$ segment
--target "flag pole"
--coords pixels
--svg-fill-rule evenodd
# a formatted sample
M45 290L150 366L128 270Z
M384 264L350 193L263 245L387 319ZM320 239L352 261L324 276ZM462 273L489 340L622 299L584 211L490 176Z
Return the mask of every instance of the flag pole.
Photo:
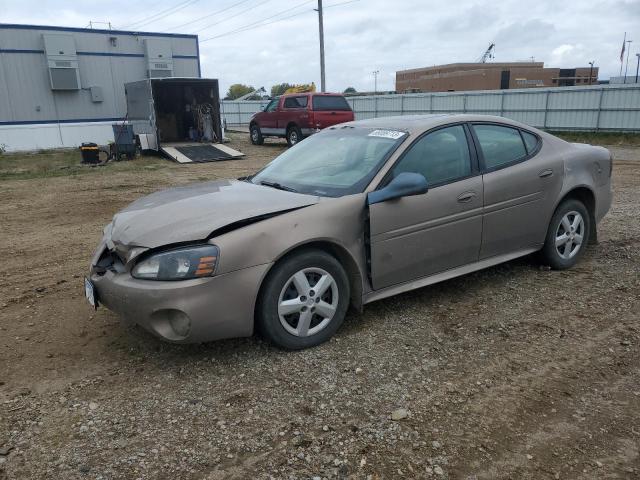
M624 51L626 44L626 33L625 31L623 41L622 48L620 56L620 64L621 62L620 69L620 74L618 75L622 76L622 71L624 60Z

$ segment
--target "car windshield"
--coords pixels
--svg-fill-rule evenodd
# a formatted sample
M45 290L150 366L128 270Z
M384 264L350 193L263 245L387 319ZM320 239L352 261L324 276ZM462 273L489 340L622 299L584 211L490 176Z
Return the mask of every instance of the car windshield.
M292 147L277 157L262 170L250 178L253 183L314 195L336 197L362 192L372 179L382 165L396 148L407 136L406 132L347 126L329 128L311 136Z

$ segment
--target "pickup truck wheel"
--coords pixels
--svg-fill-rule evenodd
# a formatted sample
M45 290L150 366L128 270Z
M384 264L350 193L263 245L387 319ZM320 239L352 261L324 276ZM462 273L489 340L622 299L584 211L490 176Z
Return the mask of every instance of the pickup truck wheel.
M251 143L255 145L261 145L264 143L264 139L261 133L259 126L254 124L250 128L250 135Z
M286 137L289 148L290 147L298 143L302 140L302 133L299 127L298 127L294 125L288 128L287 132Z

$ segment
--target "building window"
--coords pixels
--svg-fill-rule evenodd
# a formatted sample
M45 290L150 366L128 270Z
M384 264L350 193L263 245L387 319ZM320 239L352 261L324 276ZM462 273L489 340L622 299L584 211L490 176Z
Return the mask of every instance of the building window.
M516 80L515 78L516 85L524 87L531 87L544 86L544 82L543 80L535 79L531 79L517 78Z

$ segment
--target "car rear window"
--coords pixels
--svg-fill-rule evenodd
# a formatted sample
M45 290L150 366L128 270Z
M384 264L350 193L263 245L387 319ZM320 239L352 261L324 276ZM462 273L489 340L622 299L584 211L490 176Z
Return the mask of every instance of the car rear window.
M285 98L284 105L285 108L306 108L308 101L308 96L298 96L296 97L289 97Z
M313 96L313 109L317 111L336 110L350 111L351 108L345 98L341 96L329 96L324 95L320 96Z
M528 154L529 154L533 153L536 149L538 145L538 137L528 132L522 131L521 131L527 150Z
M521 136L518 130L514 128L487 124L479 124L473 126L483 154L486 168L490 170L515 162L527 156L527 152Z

